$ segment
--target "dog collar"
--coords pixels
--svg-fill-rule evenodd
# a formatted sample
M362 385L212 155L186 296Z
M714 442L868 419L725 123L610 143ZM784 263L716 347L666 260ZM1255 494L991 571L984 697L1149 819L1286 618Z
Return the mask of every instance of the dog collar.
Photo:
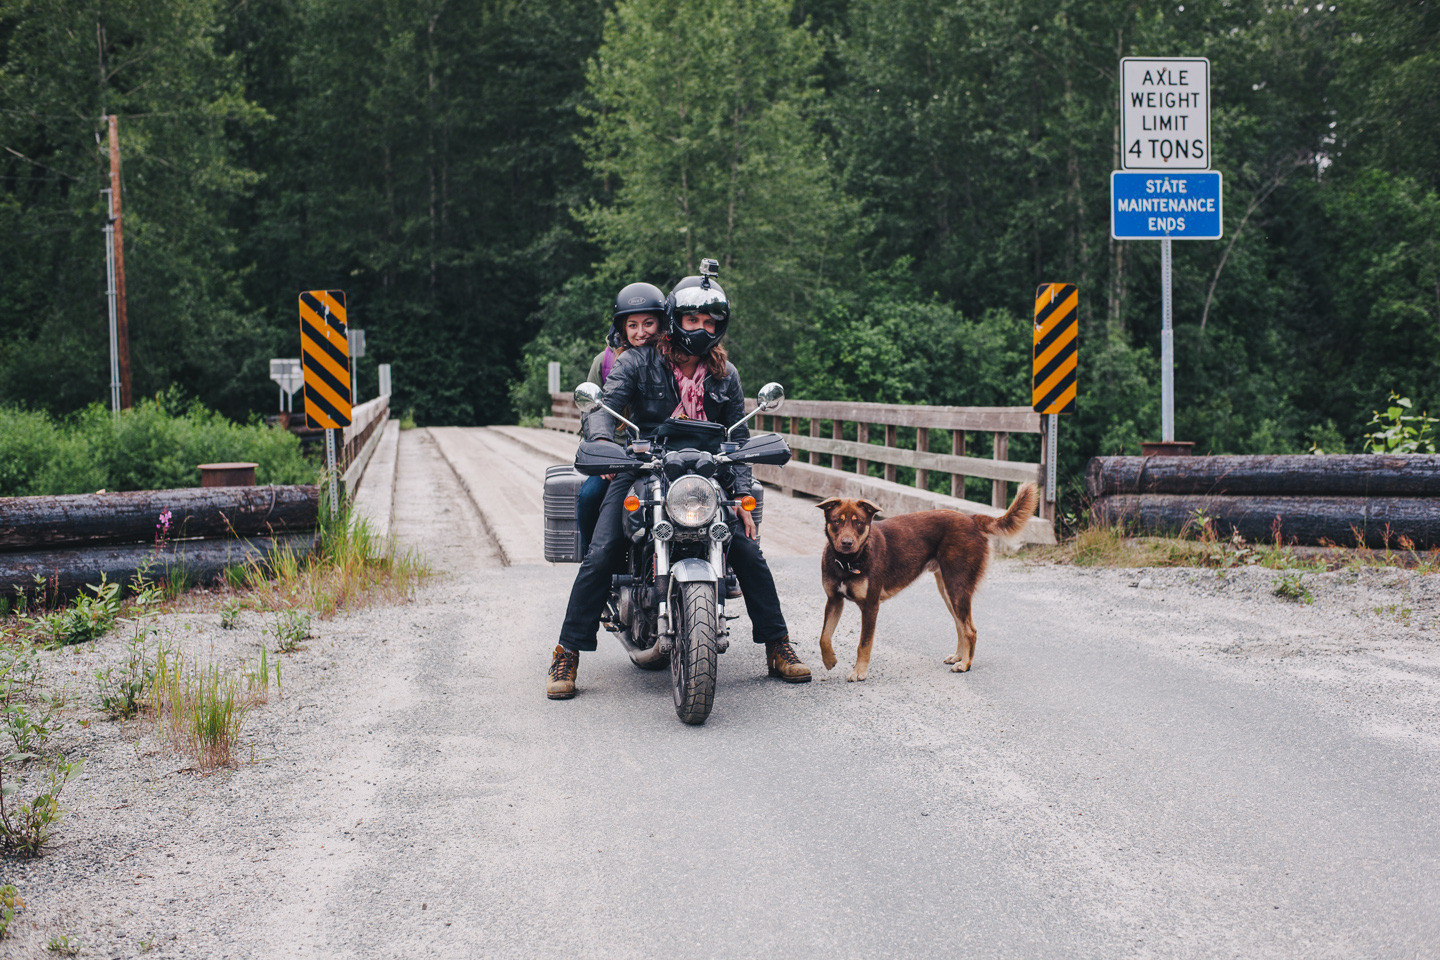
M849 577L858 576L862 572L861 568L857 565L848 564L836 555L835 562L844 573L844 575Z

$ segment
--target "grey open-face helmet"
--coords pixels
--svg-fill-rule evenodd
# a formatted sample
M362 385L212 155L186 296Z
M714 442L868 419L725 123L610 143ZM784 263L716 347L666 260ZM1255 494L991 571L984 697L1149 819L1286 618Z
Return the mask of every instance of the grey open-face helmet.
M665 295L659 288L652 284L644 282L637 282L626 285L617 295L612 310L611 328L607 335L607 342L613 349L627 344L624 333L625 319L629 315L639 313L653 313L659 318L665 315L667 303Z
M686 353L695 356L704 356L725 336L730 318L730 306L727 296L716 279L708 276L691 276L683 279L673 288L665 303L665 312L671 342ZM703 328L687 331L682 328L681 319L684 315L704 313L715 319L715 332L711 334Z

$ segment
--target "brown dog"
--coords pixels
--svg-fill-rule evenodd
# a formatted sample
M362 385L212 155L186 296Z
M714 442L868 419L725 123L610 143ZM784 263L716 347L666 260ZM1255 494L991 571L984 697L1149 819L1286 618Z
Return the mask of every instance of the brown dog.
M867 500L830 498L817 505L825 512L827 542L822 561L822 579L827 599L820 645L824 665L831 670L837 663L831 641L846 598L856 603L861 612L861 633L855 665L847 679L853 681L866 679L879 605L908 586L924 571L934 571L939 591L955 622L958 638L956 653L944 660L958 673L971 669L977 634L971 615L971 599L986 571L993 535L1008 540L1018 535L1037 508L1038 496L1035 484L1024 484L1003 517L995 518L939 509L874 521L881 508Z

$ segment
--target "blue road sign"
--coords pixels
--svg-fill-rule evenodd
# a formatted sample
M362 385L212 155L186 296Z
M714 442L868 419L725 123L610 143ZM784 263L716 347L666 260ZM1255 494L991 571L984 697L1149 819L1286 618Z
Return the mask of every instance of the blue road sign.
M1175 173L1113 171L1111 182L1112 236L1116 239L1219 239L1222 235L1222 177L1218 171L1196 171Z

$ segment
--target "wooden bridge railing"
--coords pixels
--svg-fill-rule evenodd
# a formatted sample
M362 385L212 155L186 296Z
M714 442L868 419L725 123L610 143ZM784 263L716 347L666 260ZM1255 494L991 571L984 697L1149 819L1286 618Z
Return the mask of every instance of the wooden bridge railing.
M777 415L760 414L757 429L774 431L786 439L801 461L845 471L844 459L854 460L854 474L868 476L871 462L883 464L883 480L896 482L897 466L914 468L914 488L928 491L932 471L949 475L950 497L965 500L965 479L971 476L991 480L991 507L1005 509L1012 494L1010 484L1033 482L1043 486L1048 451L1039 416L1026 407L956 407L848 402L788 400ZM1022 432L1040 435L1040 463L1009 460L1009 435ZM967 456L968 433L991 434L993 458ZM1053 506L1042 499L1042 517L1053 520ZM900 444L900 429L907 428L907 445ZM949 453L933 449L948 444ZM855 440L843 439L852 432Z
M798 491L816 496L868 496L890 513L941 507L994 515L1006 508L1017 484L1032 481L1041 487L1041 508L1025 538L1032 542L1053 542L1054 505L1044 495L1048 446L1040 416L1027 407L953 407L787 399L776 415L760 414L751 429L779 433L796 453L787 467L755 467L755 477L789 492ZM545 427L578 433L581 419L570 394L552 393L552 416L544 418ZM1039 463L1009 459L1011 434L1028 433L1039 435ZM966 477L990 480L990 504L965 499ZM975 433L989 434L991 457L969 456ZM948 495L930 491L932 473L949 474ZM913 486L899 485L896 474L901 466L914 469ZM881 464L881 477L870 476L871 464Z

